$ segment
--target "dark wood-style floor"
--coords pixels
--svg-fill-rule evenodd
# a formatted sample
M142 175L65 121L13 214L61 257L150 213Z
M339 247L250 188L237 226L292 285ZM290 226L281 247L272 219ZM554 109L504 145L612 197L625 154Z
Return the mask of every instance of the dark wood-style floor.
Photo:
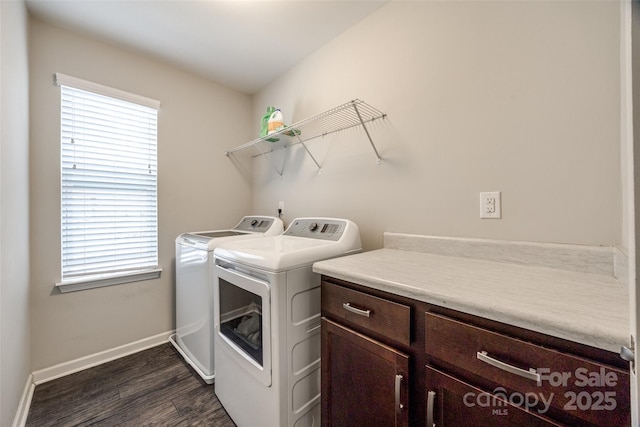
M63 426L190 426L231 427L235 425L217 399L212 385L207 385L184 361L171 344L165 344L154 348L36 386L26 425L30 427Z

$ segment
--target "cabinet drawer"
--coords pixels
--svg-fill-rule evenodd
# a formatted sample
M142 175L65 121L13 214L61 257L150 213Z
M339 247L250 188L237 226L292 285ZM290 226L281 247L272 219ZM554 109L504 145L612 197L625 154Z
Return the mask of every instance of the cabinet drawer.
M433 313L427 312L425 316L425 350L432 364L445 366L449 370L467 378L471 378L485 388L490 388L518 401L522 400L529 409L541 414L551 415L553 419L577 420L604 426L630 426L629 399L629 372L584 358L560 352Z
M410 346L410 307L402 304L397 303L323 281L322 286L322 307L323 315L338 319L342 319L348 322L389 338L404 345Z

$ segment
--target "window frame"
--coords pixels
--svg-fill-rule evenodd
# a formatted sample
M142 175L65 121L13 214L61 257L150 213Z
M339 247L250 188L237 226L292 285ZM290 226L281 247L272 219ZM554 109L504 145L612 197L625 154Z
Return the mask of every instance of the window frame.
M119 271L111 273L91 274L61 279L55 286L62 293L115 285L139 281L156 279L160 277L162 270L160 265L135 270ZM156 100L81 79L56 72L53 83L57 86L65 86L133 103L155 109L159 112L160 102ZM156 238L157 242L156 255L159 263L159 231L156 227ZM62 187L60 189L60 212L62 212ZM158 202L158 189L156 180L156 206ZM62 220L60 226L60 236L62 240ZM62 166L60 166L61 181L62 185ZM61 270L63 252L61 247ZM156 213L156 225L158 222L158 217ZM59 113L62 115L62 108Z

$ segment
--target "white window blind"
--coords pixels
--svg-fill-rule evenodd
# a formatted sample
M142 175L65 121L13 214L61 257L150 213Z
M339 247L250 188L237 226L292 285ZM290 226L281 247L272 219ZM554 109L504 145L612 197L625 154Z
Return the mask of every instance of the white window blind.
M57 75L57 80L61 87L61 181L62 280L71 280L86 276L119 274L157 268L158 264L157 193L157 109L90 91L66 85L64 79Z

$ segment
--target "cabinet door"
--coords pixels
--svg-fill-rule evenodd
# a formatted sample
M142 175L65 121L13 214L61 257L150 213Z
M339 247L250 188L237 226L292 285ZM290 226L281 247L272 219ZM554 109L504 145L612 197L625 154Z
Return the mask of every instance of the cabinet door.
M427 401L426 406L426 427L451 427L469 426L480 427L512 427L516 426L531 427L565 426L546 418L534 410L530 411L511 404L500 397L472 386L432 367L426 366Z
M408 426L408 356L371 338L323 318L322 323L322 358L321 367L322 389L321 397L322 423L324 427L340 427L400 426Z

